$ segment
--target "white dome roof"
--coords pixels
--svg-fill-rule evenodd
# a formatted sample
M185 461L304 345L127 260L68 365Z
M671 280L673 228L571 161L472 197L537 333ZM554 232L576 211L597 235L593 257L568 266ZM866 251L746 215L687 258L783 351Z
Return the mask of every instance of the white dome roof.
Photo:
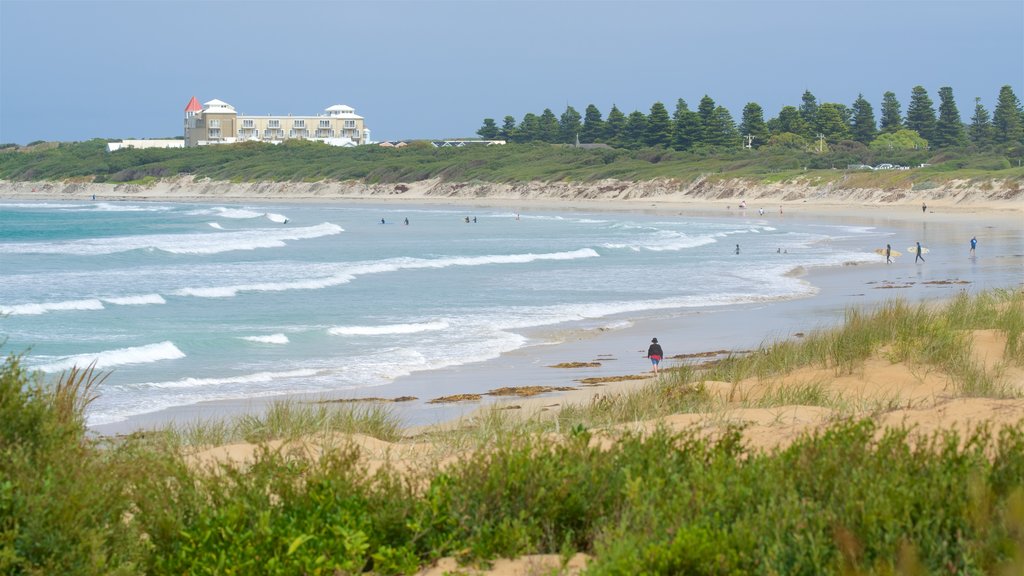
M326 111L331 112L354 112L354 108L341 104L336 104L327 108Z

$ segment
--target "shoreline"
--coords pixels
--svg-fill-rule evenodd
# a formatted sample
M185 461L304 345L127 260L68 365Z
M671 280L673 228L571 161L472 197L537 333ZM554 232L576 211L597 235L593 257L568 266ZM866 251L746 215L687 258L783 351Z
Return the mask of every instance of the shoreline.
M870 290L866 283L892 272L882 264L806 270L800 280L819 288L814 295L779 301L729 305L720 307L622 314L600 319L605 323L625 322L626 326L613 330L564 325L527 330L533 343L483 362L412 373L386 385L330 394L276 396L238 400L205 402L132 417L125 421L90 427L98 434L119 434L176 423L180 424L232 414L263 411L272 401L417 396L419 401L392 405L408 430L441 425L469 417L480 408L499 403L521 403L523 399L487 398L477 403L427 406L426 401L441 396L470 392L479 393L505 386L542 385L567 386L576 378L640 373L650 367L633 359L631 350L649 341L652 333L671 346L668 356L719 349L750 349L767 340L787 337L796 332L837 324L847 307L881 302L898 295L916 300L946 299L965 287L957 285L920 285L908 290ZM962 206L922 215L921 210L879 210L886 207L812 204L785 211L782 217L819 220L832 224L880 227L910 233L932 222L949 231L987 227L1008 234L1016 255L1024 252L1021 227L1015 213L1021 211ZM723 217L722 205L702 206L697 203L646 202L647 206L615 201L594 201L592 206L564 200L434 199L433 203L411 198L342 198L324 203L466 205L541 210L641 212ZM571 402L586 402L596 394L638 388L647 380L637 380L610 387L598 387L542 396L536 400L561 405ZM559 362L590 361L600 356L617 358L596 370L553 369L545 367ZM964 270L947 263L920 282L950 280ZM203 198L203 202L271 204L264 198ZM757 218L756 205L744 211L730 209L726 214ZM688 334L702 333L701 346L685 343ZM953 250L959 243L945 235L940 244ZM735 323L746 327L740 333L727 327ZM971 292L991 286L970 284ZM1017 260L1017 268L1024 273L1024 260ZM765 220L780 216L766 211Z

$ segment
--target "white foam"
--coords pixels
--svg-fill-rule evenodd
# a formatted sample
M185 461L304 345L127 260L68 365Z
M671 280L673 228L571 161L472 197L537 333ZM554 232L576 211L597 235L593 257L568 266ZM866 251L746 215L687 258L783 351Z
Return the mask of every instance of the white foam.
M213 254L231 251L281 247L286 245L286 241L309 239L338 234L344 231L340 226L326 222L315 226L299 227L261 228L213 234L182 234L148 235L94 238L62 242L10 243L0 244L0 253L23 254L56 254L91 255L110 254L141 249L154 249L177 254Z
M280 214L272 213L266 213L265 216L268 220L278 223L286 223L290 220L285 216Z
M641 241L624 243L604 243L603 247L611 249L629 249L635 251L647 250L656 252L665 251L678 251L697 247L716 242L712 236L696 236L692 237L682 233L667 231L662 231L653 239Z
M290 342L287 336L282 333L276 333L276 334L260 336L251 336L243 337L240 339L253 342L269 344L287 344Z
M449 323L445 321L436 321L434 322L373 326L340 326L329 328L328 333L332 335L384 335L409 334L430 331L444 330L450 327Z
M29 303L6 306L0 306L0 314L7 315L37 315L55 311L92 310L101 310L105 308L99 299L91 298L87 299L53 302Z
M43 364L33 367L47 373L65 370L77 366L83 368L95 363L95 369L104 369L121 365L150 363L165 360L170 360L184 358L185 354L169 341L154 344L110 350L100 352L68 356Z
M217 222L209 222L208 225L213 228L216 229L220 230L224 230L224 228Z
M138 305L161 304L166 304L165 298L158 294L148 294L144 295L119 297L103 298L103 301L113 304L120 305Z
M249 210L235 208L219 207L215 207L213 210L215 215L222 217L232 219L249 219L262 217L265 214Z
M173 381L140 383L132 386L166 389L212 387L234 384L247 384L264 383L282 379L309 377L317 375L319 371L311 369L299 369L289 371L275 372L267 371L239 376L215 378L195 378L191 377Z

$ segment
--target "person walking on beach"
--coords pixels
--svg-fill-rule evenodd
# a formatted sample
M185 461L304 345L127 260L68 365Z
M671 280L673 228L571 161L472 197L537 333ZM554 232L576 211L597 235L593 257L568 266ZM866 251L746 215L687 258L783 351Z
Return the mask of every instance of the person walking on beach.
M916 254L915 262L916 264L919 259L921 262L926 262L922 256L922 248L921 244L918 240L916 243Z
M971 240L970 241L970 257L974 257L976 253L976 248L977 242L976 237L972 236Z
M736 244L735 253L736 255L740 254L740 248L739 244Z
M926 203L922 202L922 212L925 213L926 213L927 209Z
M407 216L404 220L404 224L407 225L409 225L409 220Z
M887 243L885 251L885 255L887 260L887 264L888 264L892 263L891 256L891 245Z
M649 358L652 364L652 370L655 374L659 374L659 364L663 357L663 350L659 343L657 338L653 338L649 347L647 354L647 358Z

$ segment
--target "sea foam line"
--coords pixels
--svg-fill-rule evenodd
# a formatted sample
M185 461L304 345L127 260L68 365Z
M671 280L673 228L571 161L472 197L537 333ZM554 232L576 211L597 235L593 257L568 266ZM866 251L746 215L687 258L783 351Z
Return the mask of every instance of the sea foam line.
M436 321L434 322L404 324L373 326L337 326L329 329L328 333L332 335L385 335L408 334L418 333L422 332L443 330L449 328L450 324L446 321Z
M6 306L0 306L0 314L5 315L37 315L55 311L84 310L100 310L104 309L103 303L99 299L93 298L88 299L84 299L55 302L28 303Z
M291 228L287 227L265 228L217 233L145 235L85 239L61 242L13 243L0 244L0 253L19 254L52 254L103 255L142 249L154 249L176 254L213 254L231 251L281 247L286 245L286 241L309 239L338 234L344 231L340 226L326 222L315 226Z
M217 386L228 384L242 384L265 383L275 380L316 376L320 372L312 369L300 369L291 371L273 372L261 372L240 376L213 378L199 378L189 377L174 381L154 382L145 382L132 385L134 387L145 387L169 389L182 388L191 388Z
M49 373L65 370L77 366L82 368L94 364L95 369L104 369L116 366L131 364L140 364L184 358L185 354L170 341L165 341L160 343L134 347L123 348L91 353L67 356L45 364L34 366L37 370Z
M402 258L348 266L336 274L315 278L310 278L289 282L271 282L205 287L188 287L177 290L172 294L180 296L215 298L235 297L241 291L282 291L298 289L320 289L348 283L358 276L404 270L427 269L440 269L455 266L476 266L496 264L520 264L543 260L567 260L600 257L595 250L588 248L573 251L552 253L473 256L430 259Z
M259 343L272 344L288 344L290 341L286 335L282 333L277 333L269 335L252 336L240 337L243 340Z

